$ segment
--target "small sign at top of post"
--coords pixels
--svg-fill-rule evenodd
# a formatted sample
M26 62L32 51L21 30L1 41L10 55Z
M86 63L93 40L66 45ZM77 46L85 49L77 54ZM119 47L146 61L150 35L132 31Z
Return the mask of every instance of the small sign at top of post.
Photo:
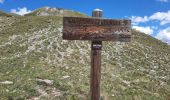
M101 70L101 55L102 45L102 41L115 41L126 42L130 42L131 38L131 20L123 19L101 19L103 12L102 14L103 11L99 9L95 9L92 13L92 18L73 17L64 17L63 20L63 39L68 40L90 40L92 41L91 46L91 73L90 88L91 100L99 100L100 98L100 88Z

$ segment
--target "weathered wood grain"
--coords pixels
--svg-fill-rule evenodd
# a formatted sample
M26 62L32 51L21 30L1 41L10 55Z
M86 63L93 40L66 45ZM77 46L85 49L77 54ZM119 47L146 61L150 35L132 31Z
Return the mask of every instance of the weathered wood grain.
M129 20L121 20L105 19L93 18L89 18L71 17L64 17L63 22L63 39L70 40L82 40L107 41L116 41L127 42L131 40L131 21Z

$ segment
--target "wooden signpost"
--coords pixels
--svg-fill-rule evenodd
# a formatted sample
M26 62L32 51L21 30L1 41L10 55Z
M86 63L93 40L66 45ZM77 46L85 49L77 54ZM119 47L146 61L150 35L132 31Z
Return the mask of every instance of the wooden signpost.
M91 100L99 100L100 98L100 88L101 70L101 55L102 45L102 41L115 41L126 42L130 42L131 38L131 21L129 20L123 19L125 20L106 19L101 19L102 15L102 10L98 9L95 9L92 13L92 18L73 17L64 17L63 20L63 39L68 40L90 40L92 41L91 46L91 79L90 86Z

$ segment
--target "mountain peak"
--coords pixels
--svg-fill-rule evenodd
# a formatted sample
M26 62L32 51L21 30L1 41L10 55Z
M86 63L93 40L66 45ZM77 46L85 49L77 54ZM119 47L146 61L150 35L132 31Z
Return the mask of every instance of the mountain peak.
M66 10L62 8L59 8L46 6L38 9L37 9L31 13L24 15L27 16L86 16L86 15L81 13L70 10Z

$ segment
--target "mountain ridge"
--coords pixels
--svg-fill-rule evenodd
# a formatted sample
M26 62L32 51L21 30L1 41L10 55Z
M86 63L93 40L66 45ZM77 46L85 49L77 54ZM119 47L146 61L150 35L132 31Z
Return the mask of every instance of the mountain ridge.
M28 14L24 15L27 16L71 16L69 17L73 16L71 17L78 16L82 16L80 17L86 16L86 15L79 12L74 11L70 10L62 9L64 8L58 8L52 7L54 8L46 6L45 7L37 9Z
M21 16L16 14L10 13L5 12L1 10L0 10L0 16L12 17L17 16Z

